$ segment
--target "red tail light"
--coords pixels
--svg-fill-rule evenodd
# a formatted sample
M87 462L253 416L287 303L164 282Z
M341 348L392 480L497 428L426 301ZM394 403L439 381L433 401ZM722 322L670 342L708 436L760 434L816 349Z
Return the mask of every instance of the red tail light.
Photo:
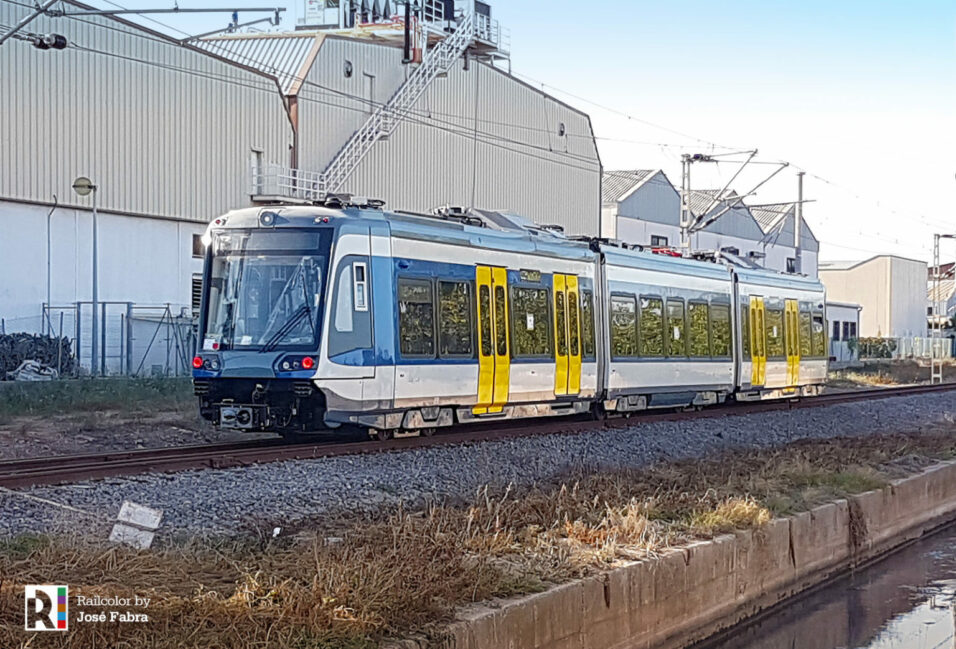
M306 357L302 359L302 365L303 369L309 370L314 367L314 359L311 357Z
M201 369L203 366L203 359L199 356L197 356L192 359L192 365L194 369Z

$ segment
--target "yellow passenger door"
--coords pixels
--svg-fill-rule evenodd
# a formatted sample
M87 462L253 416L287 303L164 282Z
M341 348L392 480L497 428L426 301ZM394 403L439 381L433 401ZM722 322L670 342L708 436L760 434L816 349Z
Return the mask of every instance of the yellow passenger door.
M476 269L476 310L477 318L479 370L477 392L477 402L473 410L474 415L494 414L500 413L508 399L510 372L510 358L508 332L507 281L506 269L479 265Z
M555 385L554 392L556 396L576 395L580 392L581 372L580 323L578 277L574 275L554 274L553 279L555 359Z
M799 368L800 358L799 335L799 315L798 302L795 300L785 300L785 315L787 366L787 386L796 386L799 382Z
M750 316L749 320L750 330L752 371L751 382L752 386L764 386L766 378L766 340L764 299L760 297L750 297Z

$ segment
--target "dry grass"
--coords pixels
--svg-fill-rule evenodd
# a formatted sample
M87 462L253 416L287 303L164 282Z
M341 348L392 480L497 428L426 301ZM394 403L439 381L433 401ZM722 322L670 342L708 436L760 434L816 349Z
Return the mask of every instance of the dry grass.
M0 624L0 647L305 647L350 648L374 647L385 636L432 629L466 602L537 591L556 583L604 569L622 560L638 559L692 539L766 524L774 513L794 511L836 497L882 485L890 478L917 471L938 458L951 458L956 452L956 437L948 432L799 443L773 450L728 453L708 460L667 463L639 471L582 473L557 484L519 491L482 489L466 506L434 506L420 512L394 511L375 520L306 521L293 535L272 540L266 536L214 541L190 540L145 553L73 540L24 537L0 543L0 620L17 620L22 610L22 583L68 583L73 593L151 597L148 625L76 624L69 634L26 635L17 624Z

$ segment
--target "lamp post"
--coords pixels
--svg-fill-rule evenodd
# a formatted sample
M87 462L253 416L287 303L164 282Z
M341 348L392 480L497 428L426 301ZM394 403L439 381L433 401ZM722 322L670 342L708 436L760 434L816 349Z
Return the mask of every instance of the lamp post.
M92 195L92 309L91 332L92 337L91 346L91 376L96 377L98 351L97 346L98 334L98 250L96 195L98 187L88 178L80 176L76 179L72 186L77 195L82 196Z
M956 239L956 234L942 234L936 233L934 237L933 268L933 304L932 308L933 318L931 324L931 384L942 383L942 367L943 363L942 344L942 335L943 321L948 313L947 308L940 308L943 303L941 298L940 245L941 239Z

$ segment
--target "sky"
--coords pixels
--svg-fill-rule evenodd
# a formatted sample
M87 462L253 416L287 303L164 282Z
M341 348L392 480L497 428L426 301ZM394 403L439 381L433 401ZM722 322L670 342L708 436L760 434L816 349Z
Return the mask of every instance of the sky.
M932 241L935 232L956 233L956 0L867 1L656 1L491 0L493 16L510 31L512 72L590 115L605 169L663 169L679 187L682 153L720 153L758 149L757 162L785 161L791 165L747 199L754 204L796 200L796 170L805 170L805 220L821 243L821 260L855 260L886 252L931 261ZM694 188L721 187L737 169L736 164L696 164L692 171ZM226 14L159 17L162 21L192 34L215 29L229 22ZM762 163L746 168L732 187L743 194L776 168ZM270 6L269 0L179 0L180 7L233 7ZM280 28L291 29L301 12L302 0L278 0L288 8ZM170 0L125 0L128 8L169 7ZM943 257L956 257L956 242L944 244ZM265 15L240 14L241 22Z

